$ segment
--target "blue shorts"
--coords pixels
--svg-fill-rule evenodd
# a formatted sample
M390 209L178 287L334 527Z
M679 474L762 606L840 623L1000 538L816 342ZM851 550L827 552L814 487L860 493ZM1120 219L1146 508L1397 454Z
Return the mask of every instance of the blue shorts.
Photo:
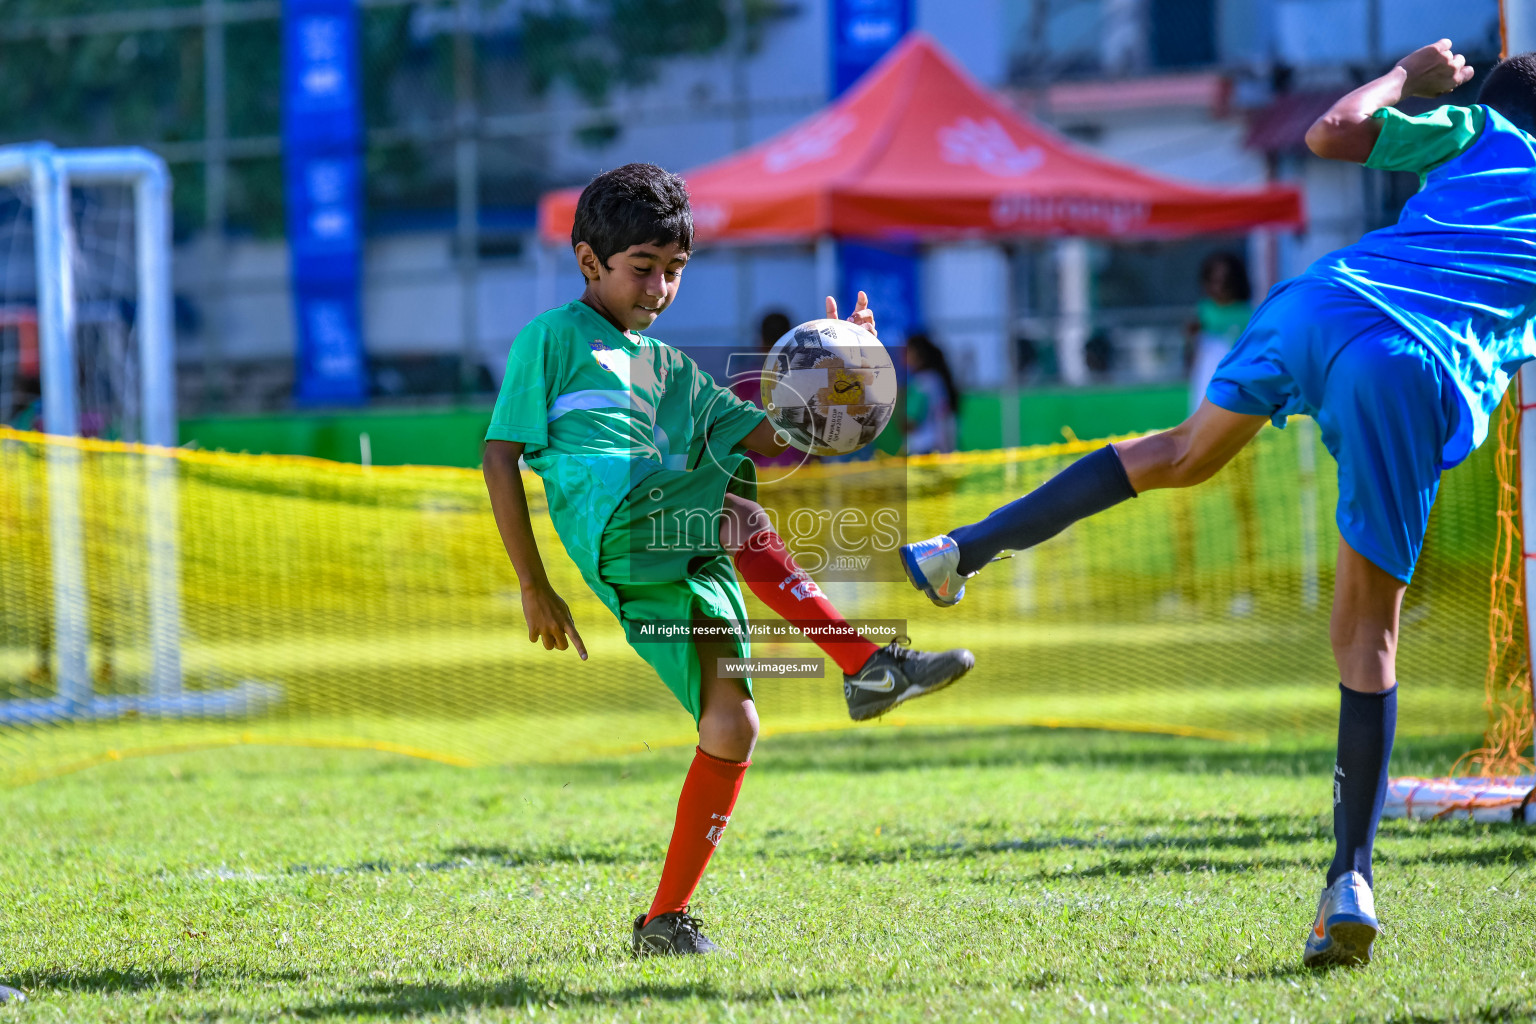
M1274 289L1216 371L1205 395L1213 404L1239 414L1266 415L1283 428L1286 416L1305 413L1318 421L1324 443L1338 464L1337 525L1344 540L1357 552L1404 583L1410 582L1422 546L1446 451L1461 413L1457 390L1428 348L1369 302L1345 288L1314 278L1297 278Z

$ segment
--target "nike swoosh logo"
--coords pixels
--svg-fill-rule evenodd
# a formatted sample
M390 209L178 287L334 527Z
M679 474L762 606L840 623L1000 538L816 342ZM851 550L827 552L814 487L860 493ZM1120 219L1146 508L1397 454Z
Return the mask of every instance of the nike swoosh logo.
M1324 938L1326 934L1324 917L1320 914L1314 926L1313 930L1316 937L1320 939Z
M949 588L949 580L946 576L946 578L937 590L938 595L946 597L948 596Z
M872 677L866 678L856 677L848 681L853 685L859 688L875 692L889 692L893 690L895 685L895 679L890 669L885 669L881 677Z

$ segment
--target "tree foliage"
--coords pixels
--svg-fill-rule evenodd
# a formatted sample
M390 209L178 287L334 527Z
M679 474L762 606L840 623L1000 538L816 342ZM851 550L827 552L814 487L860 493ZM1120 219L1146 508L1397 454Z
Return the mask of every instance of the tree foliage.
M0 142L48 139L64 146L193 143L205 137L204 31L195 26L175 29L83 34L60 31L0 42ZM718 53L731 42L731 0L566 0L501 7L482 0L481 11L500 15L473 26L481 105L502 114L538 109L551 91L565 86L593 106L605 103L615 92L651 82L667 59ZM440 144L454 111L453 38L455 7L451 2L365 8L359 22L365 122L370 128L405 128L405 140L370 149L370 197L387 205L434 206L451 194L450 148ZM281 129L281 31L277 21L232 22L225 28L227 135L236 139L277 137ZM275 158L236 158L231 165L230 218L232 225L269 233L281 231L280 172ZM200 7L200 0L0 0L0 23L59 26L58 18L146 8ZM203 170L196 160L177 164L177 222L182 232L198 227L203 215ZM750 46L780 8L777 0L741 0ZM576 128L580 142L602 146L617 136L619 125ZM515 175L522 184L495 190L508 196L540 187L540 168L523 166ZM542 140L530 138L527 152L540 152Z

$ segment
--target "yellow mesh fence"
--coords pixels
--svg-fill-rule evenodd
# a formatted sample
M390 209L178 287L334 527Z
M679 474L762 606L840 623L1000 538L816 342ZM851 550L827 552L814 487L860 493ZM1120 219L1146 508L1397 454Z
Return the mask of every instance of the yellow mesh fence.
M542 484L528 477L537 536L555 588L569 601L592 658L542 650L525 639L516 580L498 540L481 478L475 471L420 467L367 468L303 458L174 452L182 690L152 696L149 502L144 462L161 456L132 446L0 431L0 781L19 783L107 760L172 749L280 743L385 749L464 764L570 759L693 740L693 722L624 641L616 622L579 579L544 513ZM1195 491L1149 493L975 577L958 609L936 610L904 582L827 583L826 590L849 618L904 619L917 647L971 646L979 667L961 683L886 720L1096 726L1216 737L1277 738L1332 732L1338 702L1326 628L1336 545L1334 468L1309 420L1283 431L1267 428L1230 468ZM1447 475L1403 619L1401 730L1411 733L1479 730L1488 660L1489 574L1500 522L1494 445ZM909 532L921 537L985 515L1102 441L811 469L761 489L765 506L834 508L905 499ZM66 708L59 699L49 503L50 449L69 450L78 466L91 695ZM848 727L838 679L756 681L765 731ZM814 655L802 644L756 644L756 655ZM749 595L751 614L770 617Z

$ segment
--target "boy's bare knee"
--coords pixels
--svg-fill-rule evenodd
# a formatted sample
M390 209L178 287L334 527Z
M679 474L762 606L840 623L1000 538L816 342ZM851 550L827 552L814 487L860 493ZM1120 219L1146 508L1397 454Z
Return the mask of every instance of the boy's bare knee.
M753 706L749 700L738 703L724 703L706 709L699 722L700 748L712 756L739 762L749 759L759 734L759 722Z

